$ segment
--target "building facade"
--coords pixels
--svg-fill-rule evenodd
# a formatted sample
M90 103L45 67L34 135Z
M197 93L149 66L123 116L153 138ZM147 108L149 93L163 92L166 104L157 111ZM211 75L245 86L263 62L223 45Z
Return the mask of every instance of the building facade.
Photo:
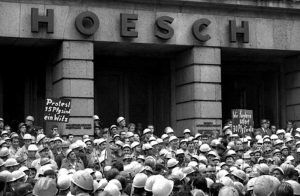
M23 121L25 115L34 115L37 123L49 129L53 123L43 121L45 98L70 98L72 102L69 123L56 123L63 134L71 133L78 135L93 133L93 115L98 114L106 127L115 123L118 116L125 116L127 121L145 125L149 123L154 124L159 135L165 126L172 126L179 136L185 127L197 132L205 130L221 130L223 121L231 117L230 110L236 108L253 109L255 125L259 127L259 119L266 118L277 126L284 127L287 120L293 120L296 124L300 125L300 6L298 2L270 0L265 1L243 0L212 1L208 0L178 0L174 1L162 0L137 0L116 1L94 0L77 1L73 0L57 0L16 1L0 1L0 45L2 57L2 64L0 74L0 114L9 123L16 124Z

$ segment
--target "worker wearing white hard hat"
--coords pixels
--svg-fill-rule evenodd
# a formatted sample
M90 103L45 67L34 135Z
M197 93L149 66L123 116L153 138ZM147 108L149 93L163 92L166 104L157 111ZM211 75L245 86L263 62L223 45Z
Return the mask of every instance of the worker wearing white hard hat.
M71 180L71 176L69 175L60 175L62 176L58 176L57 179L57 186L59 190L58 195L64 195L68 194L69 190L70 192Z
M88 195L92 190L93 192L93 180L92 176L86 171L84 170L80 170L76 172L75 172L72 177L71 180L71 185L70 190L72 195Z
M173 189L174 183L173 181L165 179L166 178L160 178L156 180L153 185L152 190L153 196L169 196L171 193Z
M167 127L165 128L165 132L168 136L169 134L169 137L174 136L174 131L171 127Z
M186 139L187 139L191 136L191 132L190 129L185 129L183 132L185 140Z
M122 132L120 131L124 131L127 132L128 130L128 128L126 126L126 119L123 117L121 116L117 118L118 129L117 129L119 134Z

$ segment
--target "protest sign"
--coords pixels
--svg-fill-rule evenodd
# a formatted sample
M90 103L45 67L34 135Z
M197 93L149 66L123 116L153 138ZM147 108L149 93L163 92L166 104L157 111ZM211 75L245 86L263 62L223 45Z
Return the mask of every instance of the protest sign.
M47 98L45 104L44 120L46 121L59 122L68 123L69 121L70 112L71 108L71 99L67 99L51 98Z
M239 109L232 109L232 132L235 134L239 134L240 136L244 136L246 132L247 133L253 132L254 121L253 120L253 110Z

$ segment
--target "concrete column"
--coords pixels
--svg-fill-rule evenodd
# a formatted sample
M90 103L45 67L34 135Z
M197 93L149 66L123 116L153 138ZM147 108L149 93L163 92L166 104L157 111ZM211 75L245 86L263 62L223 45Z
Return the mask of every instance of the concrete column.
M285 96L286 120L290 120L295 121L295 122L299 127L300 125L300 56L295 56L297 57L292 57L287 60L285 66L284 65L284 70Z
M220 130L222 123L221 87L221 52L219 48L195 47L176 57L171 65L175 67L175 107L172 111L176 113L175 119L176 133L178 135L182 135L182 131L187 128L193 131L194 133L206 131Z
M93 125L94 103L94 69L93 60L94 56L93 51L93 43L84 41L63 41L58 53L53 67L52 68L52 88L50 88L52 92L52 97L59 98L67 98L71 99L71 110L70 119L68 124L78 125L67 129L65 123L54 123L59 125L59 130L62 130L62 135L66 135L70 133L77 135L93 134Z

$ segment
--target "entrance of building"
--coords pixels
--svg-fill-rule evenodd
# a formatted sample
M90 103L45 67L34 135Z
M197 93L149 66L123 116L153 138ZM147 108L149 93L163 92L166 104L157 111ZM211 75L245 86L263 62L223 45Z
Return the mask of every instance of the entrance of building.
M136 124L140 124L144 127L150 124L154 124L157 135L160 134L164 128L170 124L170 108L171 104L170 97L170 65L168 60L143 57L140 58L134 57L96 56L94 65L95 83L95 114L98 114L103 121L104 126L108 127L116 123L117 116L124 116L127 120L127 124L131 122Z
M255 127L260 127L260 120L264 118L270 120L270 123L277 126L281 126L282 115L281 117L280 107L282 103L280 92L281 85L280 84L280 63L283 61L279 60L284 57L284 54L279 54L277 55L271 52L256 51L255 53L248 51L241 52L233 51L226 51L222 53L222 104L223 122L231 118L231 109L248 109L253 110L254 122Z
M46 49L37 48L21 45L23 46L3 46L0 50L2 56L1 60L0 83L0 116L4 118L5 124L9 124L12 131L17 131L19 122L24 122L24 120L27 115L31 115L35 117L35 124L43 127L43 111L45 96L45 76L47 59L50 56Z

